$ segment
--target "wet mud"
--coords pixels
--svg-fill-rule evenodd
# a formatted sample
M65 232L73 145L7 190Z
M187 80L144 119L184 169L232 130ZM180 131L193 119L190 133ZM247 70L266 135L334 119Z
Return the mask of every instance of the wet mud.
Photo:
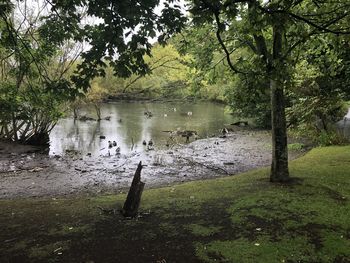
M74 152L61 156L57 155L51 156L34 147L17 145L0 142L0 199L11 198L54 196L85 194L117 193L126 191L130 184L137 165L141 161L145 166L142 172L142 179L146 184L146 188L151 188L170 185L177 183L188 181L234 175L249 170L269 165L271 161L271 140L270 133L266 131L258 131L242 130L227 134L226 138L215 137L204 139L199 139L188 144L177 144L167 149L158 149L155 142L154 150L135 152L125 155L112 154L103 156L92 156L84 155ZM295 158L299 154L291 154L290 158Z

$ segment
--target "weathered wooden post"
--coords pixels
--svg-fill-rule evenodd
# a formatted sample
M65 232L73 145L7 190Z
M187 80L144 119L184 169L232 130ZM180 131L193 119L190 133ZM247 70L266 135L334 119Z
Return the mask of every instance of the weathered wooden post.
M135 217L137 214L141 199L141 197L144 187L145 183L141 181L141 175L142 165L141 161L140 161L137 168L133 178L133 180L130 188L125 202L122 211L123 216L128 217Z

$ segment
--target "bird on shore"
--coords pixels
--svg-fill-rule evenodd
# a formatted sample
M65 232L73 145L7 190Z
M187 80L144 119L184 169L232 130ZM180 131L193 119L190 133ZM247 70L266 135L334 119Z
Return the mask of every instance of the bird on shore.
M153 146L153 140L151 138L148 143L148 146Z
M145 112L144 110L144 114L147 118L151 118L153 115L151 111L146 110Z
M115 151L117 156L118 155L119 155L121 151L120 147L117 147Z
M111 148L113 147L113 143L110 141L108 141L108 147Z
M115 146L117 146L117 142L115 141L113 141L112 145Z
M146 140L143 140L142 144L146 146L147 144Z

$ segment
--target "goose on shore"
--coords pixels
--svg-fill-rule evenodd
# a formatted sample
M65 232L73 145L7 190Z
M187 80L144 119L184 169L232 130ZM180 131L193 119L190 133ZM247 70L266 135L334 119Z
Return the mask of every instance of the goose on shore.
M117 147L115 151L117 156L118 155L119 155L121 151L120 147Z

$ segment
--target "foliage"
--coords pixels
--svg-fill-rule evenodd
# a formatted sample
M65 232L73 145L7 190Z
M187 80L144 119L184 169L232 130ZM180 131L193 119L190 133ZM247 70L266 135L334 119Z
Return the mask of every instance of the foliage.
M219 47L215 40L216 40L211 26L205 24L200 27L187 27L183 32L172 39L171 41L177 49L182 55L186 54L190 56L190 60L186 64L190 69L191 74L188 75L188 83L191 94L195 97L221 101L226 101L225 93L232 90L235 77L231 75L229 71L223 62L224 58L219 50Z
M288 150L299 151L305 148L305 145L302 143L291 143L293 144L288 144Z
M315 48L307 50L300 56L302 58L296 66L293 78L293 85L288 92L289 104L287 108L287 114L290 127L302 130L322 145L327 145L331 142L337 142L340 138L336 134L333 127L335 122L341 120L348 110L344 102L349 95L349 91L347 87L348 80L350 76L346 66L349 62L348 51L343 52L344 46L348 45L344 38L333 38L324 36L323 38L310 39L309 45ZM327 139L325 144L325 136L334 138L332 139Z
M61 114L60 108L62 103L72 98L77 94L77 90L72 87L70 82L64 78L67 71L67 60L63 59L58 48L45 38L41 36L38 30L40 14L33 15L31 10L29 10L18 1L15 10L1 13L0 28L1 32L0 49L1 64L0 87L0 138L34 144L48 144L48 134L54 126ZM16 11L21 14L21 22L12 18L11 13ZM58 62L61 57L61 63Z
M154 45L150 52L150 55L146 55L143 59L148 66L151 74L145 76L133 74L128 78L124 79L113 75L113 72L111 68L107 68L106 78L97 78L95 82L92 83L92 90L94 89L94 85L97 84L105 89L110 94L115 94L115 96L126 94L138 95L147 98L151 97L155 98L160 97L186 97L188 93L186 89L189 72L186 62L189 58L185 56L180 56L171 44L167 45Z
M183 25L186 19L182 14L180 6L176 5L177 1L175 0L166 1L160 15L156 14L154 10L159 4L159 0L144 1L134 0L130 1L122 0L117 2L109 0L103 2L89 1L61 1L55 0L50 2L52 13L48 16L42 29L48 37L59 43L65 39L73 39L80 42L85 41L90 45L90 49L83 52L81 62L78 66L75 74L73 80L77 86L86 90L90 85L90 80L96 77L104 77L106 74L105 68L109 65L117 76L124 77L129 77L133 74L144 75L149 73L150 69L144 60L144 55L151 55L151 48L150 39L155 38L159 31L158 41L162 43L172 35L178 32Z

